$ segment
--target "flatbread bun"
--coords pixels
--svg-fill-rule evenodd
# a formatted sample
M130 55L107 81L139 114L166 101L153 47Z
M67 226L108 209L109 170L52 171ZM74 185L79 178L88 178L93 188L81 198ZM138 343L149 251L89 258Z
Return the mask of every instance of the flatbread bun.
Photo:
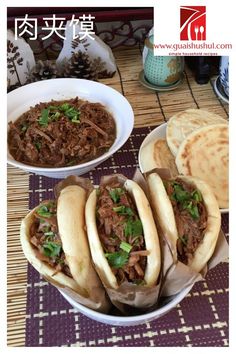
M74 279L85 291L91 298L95 289L101 287L101 282L93 267L91 257L85 226L85 215L86 191L82 188L75 185L66 187L62 190L58 198L57 209L58 227L63 246L63 249L72 275Z
M34 247L30 241L30 228L34 220L34 213L38 206L28 213L26 217L22 220L20 230L20 237L22 248L26 258L33 267L48 281L53 284L61 288L68 287L80 294L88 296L88 293L75 282L75 280L69 277L63 273L59 272L55 274L55 269L47 263L40 260L36 255Z
M197 272L201 271L213 254L220 230L221 218L219 207L215 197L210 187L203 181L197 178L186 176L178 176L179 179L192 184L201 192L208 215L207 226L204 232L203 240L198 247L191 261L189 261L188 266L192 269ZM173 209L171 203L160 176L156 173L152 173L147 177L153 209L156 214L162 230L170 245L172 250L175 250L175 257L177 254L176 245L178 237L178 233Z
M38 206L35 208L22 220L20 232L20 237L23 251L27 259L38 272L50 283L60 289L71 292L70 295L73 296L73 290L76 294L76 299L82 304L93 309L106 312L109 306L105 291L100 280L93 267L87 237L85 226L85 220L84 215L85 211L86 193L84 189L78 186L73 185L65 188L61 191L57 204L57 220L59 233L61 238L63 251L64 251L66 260L73 278L70 277L60 271L55 273L55 269L48 263L37 258L35 248L30 241L30 230L31 226L34 221L34 213Z
M142 171L145 172L149 171L155 168L165 168L171 171L172 176L174 176L178 175L178 171L176 166L175 163L175 158L171 152L167 144L166 139L157 139L152 141L143 147L140 152L140 160L142 168Z
M188 110L180 112L171 117L167 124L166 137L168 145L173 155L176 156L178 152L180 145L187 136L194 131L205 126L213 124L227 124L227 120L216 114L212 112L207 111L200 109L188 109Z
M218 202L220 208L228 208L228 181L229 159L229 148L228 125L224 124L206 126L191 133L181 144L176 157L176 164L180 174L194 176L199 178L206 182L212 189Z
M132 195L136 205L141 222L142 222L146 247L149 252L144 278L147 287L151 287L156 285L159 275L161 267L161 260L159 239L155 223L153 217L150 205L143 191L136 182L127 179L123 187ZM106 258L100 241L96 224L96 209L97 195L95 190L90 195L87 201L85 211L88 236L92 256L97 272L105 287L115 289L119 287L117 280L111 269L111 268Z

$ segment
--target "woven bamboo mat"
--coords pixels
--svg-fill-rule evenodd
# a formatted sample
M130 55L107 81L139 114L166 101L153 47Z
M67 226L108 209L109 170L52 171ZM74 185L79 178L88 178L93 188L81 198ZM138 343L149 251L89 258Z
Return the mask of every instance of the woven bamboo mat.
M184 83L175 91L165 92L159 93L148 90L139 83L138 79L139 73L142 69L141 52L137 46L133 48L121 48L114 52L118 67L118 71L114 77L110 79L102 80L102 82L114 88L125 95L133 107L135 115L135 128L151 126L155 126L167 121L173 113L189 108L198 108L207 109L217 113L226 118L228 115L228 105L219 100L215 94L213 88L214 77L208 84L200 86L195 82L191 72L187 69L185 75ZM25 346L27 341L26 338L26 317L27 295L27 262L22 252L19 240L19 231L20 221L28 211L29 205L29 175L16 168L8 167L8 241L7 270L7 296L8 302L7 307L8 323L7 330L9 346ZM222 345L228 345L227 335L224 340ZM177 308L178 312L183 310Z

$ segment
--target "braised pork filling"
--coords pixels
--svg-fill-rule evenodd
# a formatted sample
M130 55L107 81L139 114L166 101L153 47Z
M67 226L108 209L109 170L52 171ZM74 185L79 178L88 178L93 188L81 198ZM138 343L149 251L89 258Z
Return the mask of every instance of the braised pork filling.
M207 213L201 193L192 185L185 182L177 178L175 181L164 181L165 188L170 199L174 211L178 234L177 247L178 259L185 264L188 264L188 262L193 256L200 243L202 242L207 223Z
M30 228L30 242L35 248L37 258L55 268L55 272L54 275L60 271L66 275L72 277L70 270L66 261L64 252L63 251L61 239L58 230L57 220L56 213L56 202L52 200L46 202L41 204L34 212L33 216L34 220Z
M148 252L145 247L145 242L143 232L142 222L139 218L137 210L132 199L120 183L115 182L108 185L101 186L97 193L98 195L96 214L98 232L103 248L105 255L112 270L116 277L119 284L123 283L125 281L145 285L144 278Z
M116 128L114 119L110 113L99 103L93 103L76 98L64 101L53 101L44 103L40 103L32 107L15 121L9 123L8 144L9 150L14 159L20 162L40 167L62 167L71 166L87 162L96 158L107 152L114 142L116 135Z

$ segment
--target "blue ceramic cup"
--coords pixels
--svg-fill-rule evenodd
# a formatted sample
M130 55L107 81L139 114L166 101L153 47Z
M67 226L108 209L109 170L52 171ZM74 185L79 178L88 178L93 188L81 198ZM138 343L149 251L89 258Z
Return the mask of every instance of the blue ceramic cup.
M145 40L145 45L148 50L147 56L146 56L144 64L144 74L147 81L152 84L156 86L170 86L177 82L181 78L183 71L184 64L183 63L183 57L177 56L154 56L154 52L153 45L154 37L153 35Z

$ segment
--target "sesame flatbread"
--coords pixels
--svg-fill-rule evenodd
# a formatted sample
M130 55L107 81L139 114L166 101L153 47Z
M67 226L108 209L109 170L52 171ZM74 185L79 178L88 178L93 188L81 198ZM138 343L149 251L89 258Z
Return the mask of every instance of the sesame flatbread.
M166 137L168 145L173 155L176 156L180 145L185 138L191 133L197 129L201 128L208 125L215 124L227 124L227 120L218 115L214 113L199 109L189 109L178 113L171 117L167 124Z
M208 183L211 187L221 208L228 208L228 168L229 170L228 162L229 156L228 148L229 150L228 142L228 125L222 124L206 126L191 133L181 144L176 157L176 163L179 173L185 175L189 175L197 177Z

